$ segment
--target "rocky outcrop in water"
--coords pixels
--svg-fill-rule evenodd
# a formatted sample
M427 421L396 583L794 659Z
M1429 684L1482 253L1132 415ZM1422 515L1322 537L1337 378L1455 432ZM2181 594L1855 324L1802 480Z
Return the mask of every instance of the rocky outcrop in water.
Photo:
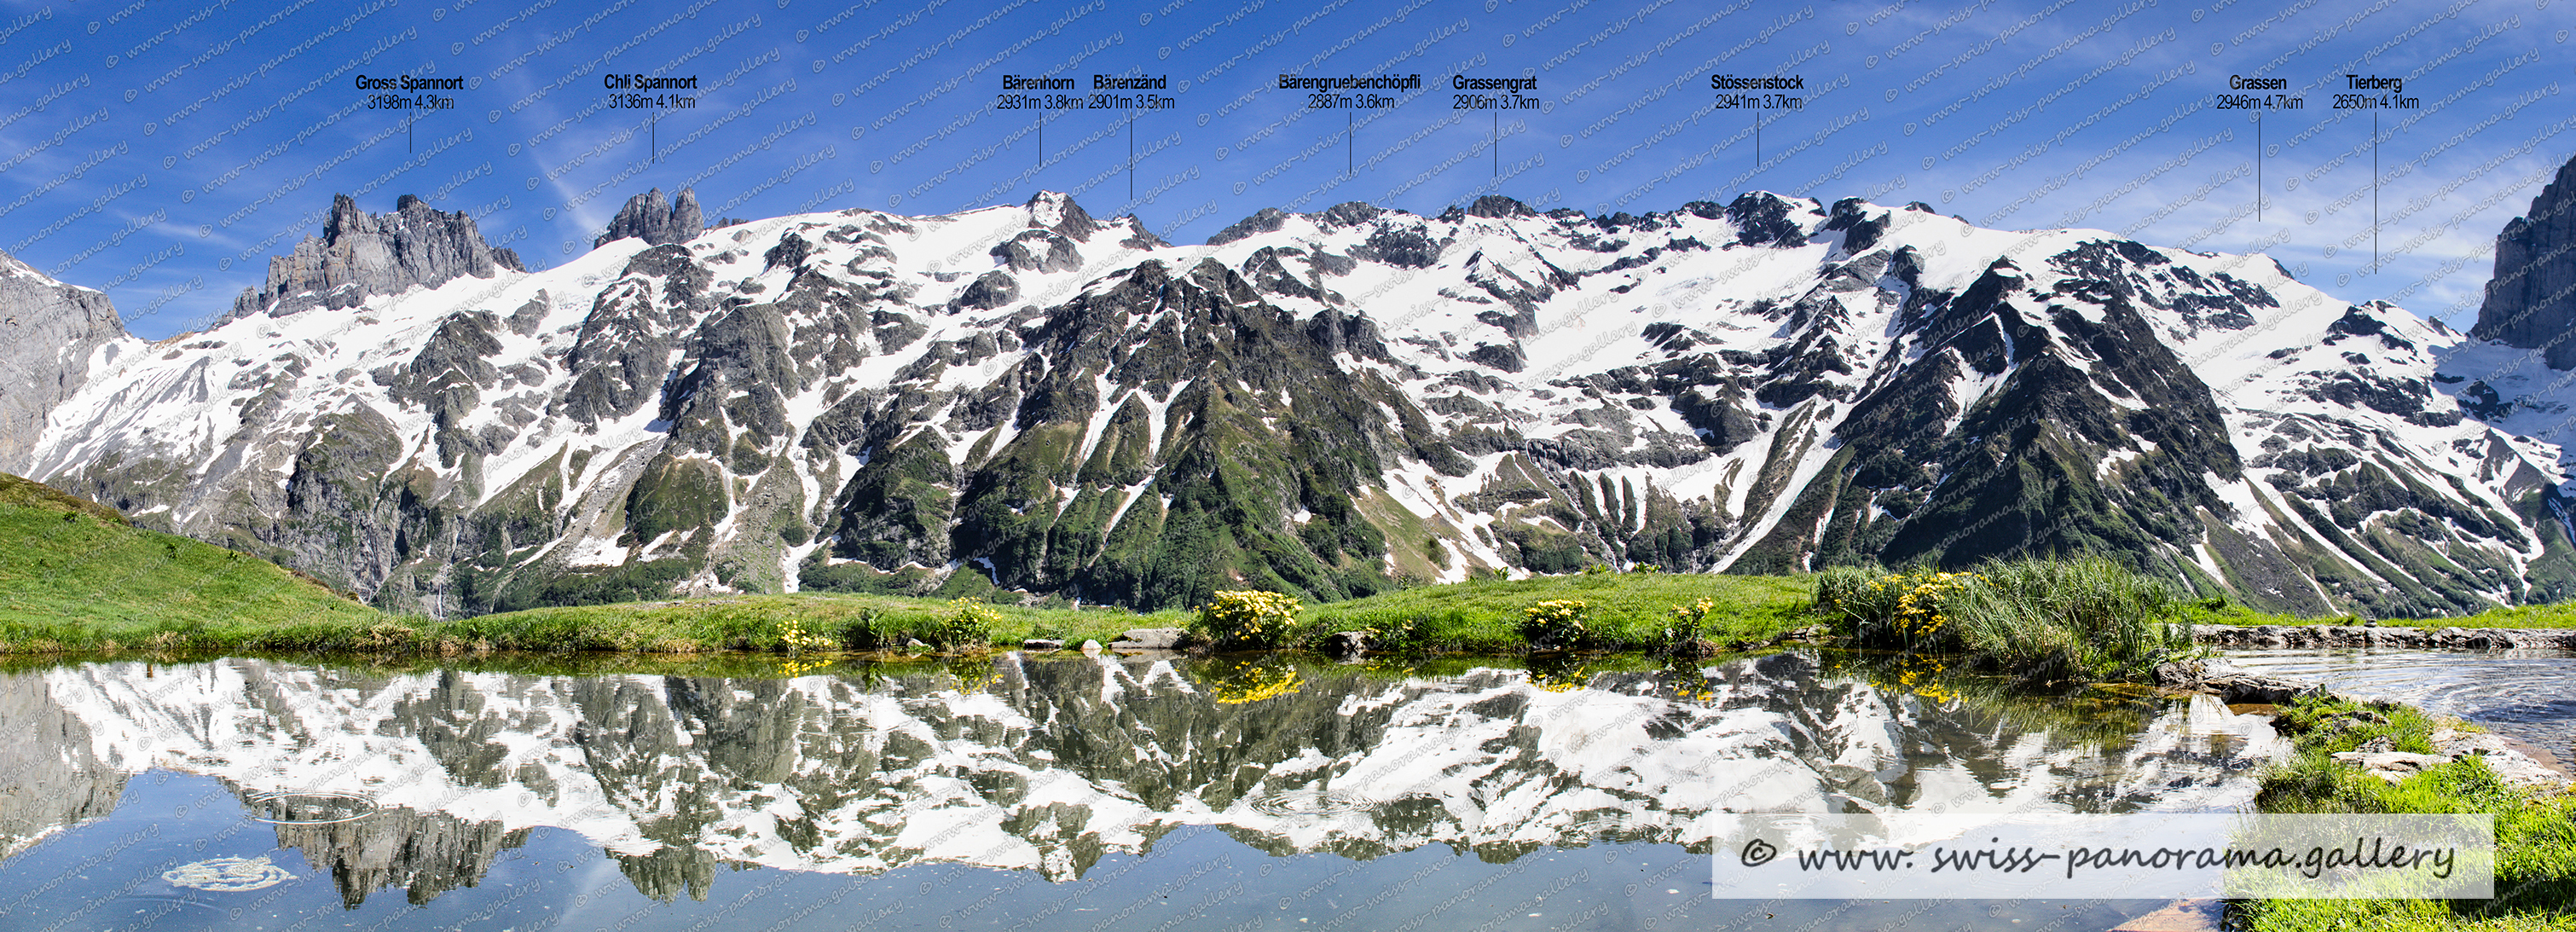
M526 271L515 251L487 246L472 218L463 212L439 211L413 195L402 196L391 214L365 214L348 195L337 195L321 235L303 240L286 256L271 257L266 284L258 290L244 289L226 321L265 312L280 318L315 308L353 307L371 295L396 294L414 285L434 287L461 276L490 278L502 269Z
M594 240L595 247L620 239L632 237L653 245L685 242L696 237L704 227L701 211L692 187L680 189L675 201L667 199L656 186L648 192L631 197L611 221L606 231Z
M2576 159L2571 159L2532 202L2527 215L2511 220L2496 238L2494 269L2472 336L2500 341L2521 348L2544 348L2548 366L2561 370L2576 368L2576 341L2567 338L2576 331Z
M2160 664L2153 673L2157 685L2172 689L2213 694L2230 704L2250 703L2271 705L2287 703L2300 698L2323 696L2325 690L2317 683L2290 678L2265 676L2236 668L2224 660L2191 660Z
M52 409L82 386L88 377L93 354L102 346L126 337L120 318L104 293L61 283L6 255L0 253L0 472L26 472L26 457L41 436Z

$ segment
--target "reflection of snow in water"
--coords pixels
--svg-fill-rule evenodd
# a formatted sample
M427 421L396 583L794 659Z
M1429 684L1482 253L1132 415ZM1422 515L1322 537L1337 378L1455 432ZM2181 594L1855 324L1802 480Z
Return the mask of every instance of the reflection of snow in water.
M296 877L270 862L266 856L255 858L221 857L185 864L164 873L162 879L176 886L218 892L243 892L263 889Z
M1681 668L1592 672L1561 693L1517 669L1473 668L1445 675L1376 675L1327 666L1296 666L1299 686L1247 707L1218 701L1227 670L1181 661L991 659L987 687L960 693L953 673L778 678L529 676L500 672L377 673L242 659L164 668L148 679L133 664L95 663L0 677L0 695L38 694L81 728L64 749L103 770L161 767L222 777L240 789L250 819L283 825L281 843L352 852L413 837L562 827L625 858L680 857L862 875L929 861L1039 870L1051 879L1079 877L1093 853L1140 853L1176 826L1214 825L1267 851L1371 857L1441 843L1503 852L1605 839L1699 846L1716 835L1712 814L1759 812L2217 809L2243 802L2269 731L2212 703L2108 702L2089 712L2001 694L1931 698L1826 669L1817 656L1791 653Z

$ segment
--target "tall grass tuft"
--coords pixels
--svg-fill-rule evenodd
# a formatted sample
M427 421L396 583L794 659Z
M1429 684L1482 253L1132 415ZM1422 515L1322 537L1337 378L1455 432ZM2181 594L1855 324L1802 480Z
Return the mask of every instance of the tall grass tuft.
M1845 567L1819 575L1815 605L1838 633L1856 645L1968 656L1974 665L2013 672L2030 681L2109 681L2146 679L2157 664L2190 654L2194 644L2179 596L2162 582L2135 574L2107 559L2090 557L2068 560L2027 560L1988 563L1970 571L1876 571Z

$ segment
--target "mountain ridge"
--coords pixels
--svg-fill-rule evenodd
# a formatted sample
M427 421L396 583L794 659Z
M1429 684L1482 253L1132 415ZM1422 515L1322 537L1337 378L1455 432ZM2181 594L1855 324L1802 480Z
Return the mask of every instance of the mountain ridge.
M2103 551L2191 590L2300 613L2438 614L2567 596L2576 582L2555 445L2486 426L2454 362L2504 352L2382 303L2348 306L2298 282L2268 258L2160 249L2094 230L1991 231L1915 206L1754 194L1638 216L1537 210L1496 194L1430 218L1353 202L1308 215L1266 209L1191 248L1164 244L1132 217L1096 220L1066 195L925 218L854 209L751 221L663 244L630 235L542 273L508 271L364 297L320 315L256 312L90 378L29 456L33 469L154 523L273 558L400 609L444 615L675 592L828 589L971 595L997 588L1154 608L1245 585L1337 598L1476 572L1568 572L1593 563L1784 573L1869 559L1960 566L1991 557ZM666 223L648 193L628 207Z

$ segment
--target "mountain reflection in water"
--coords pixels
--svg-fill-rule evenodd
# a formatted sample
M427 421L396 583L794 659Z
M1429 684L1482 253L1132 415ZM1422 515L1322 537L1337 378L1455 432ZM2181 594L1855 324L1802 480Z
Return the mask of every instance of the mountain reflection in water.
M498 856L540 829L565 829L608 854L636 889L659 900L705 896L721 872L753 867L866 876L916 864L979 865L1070 881L1113 855L1145 855L1166 833L1203 825L1270 856L1329 853L1362 860L1438 845L1501 864L1547 847L1660 842L1705 851L1718 812L2210 809L2242 803L2271 733L2204 700L2016 698L1953 677L1934 687L1884 667L1855 672L1848 656L1802 652L1667 669L1463 667L1446 674L1286 660L1027 659L1015 654L964 665L844 668L786 679L392 670L248 659L188 664L92 663L0 675L0 858L18 857L67 827L109 816L134 775L154 770L211 777L317 871L327 869L350 908L391 886L417 904L480 881Z

